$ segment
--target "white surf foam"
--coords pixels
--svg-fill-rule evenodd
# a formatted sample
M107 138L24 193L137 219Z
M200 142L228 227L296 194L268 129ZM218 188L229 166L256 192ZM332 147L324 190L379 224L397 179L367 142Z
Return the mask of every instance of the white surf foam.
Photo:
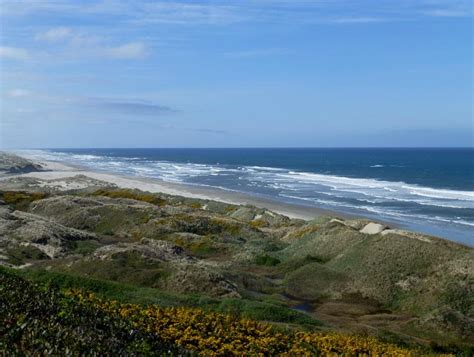
M463 219L450 219L446 217L418 214L427 209L448 209L464 210L474 209L474 192L426 187L395 181L387 181L368 178L357 178L297 171L263 166L233 166L174 162L161 160L157 161L137 157L131 158L112 157L87 154L73 154L36 150L29 150L29 156L38 159L60 161L73 161L92 168L159 178L166 181L199 184L199 180L205 185L233 190L232 184L244 192L247 186L252 193L257 189L272 190L273 195L310 202L319 205L356 210L362 210L376 214L411 219L427 219L441 222L474 226L474 213L471 221L468 215L462 214ZM217 178L224 175L230 187L222 187L222 182ZM211 177L215 185L208 184ZM383 165L372 165L377 168Z

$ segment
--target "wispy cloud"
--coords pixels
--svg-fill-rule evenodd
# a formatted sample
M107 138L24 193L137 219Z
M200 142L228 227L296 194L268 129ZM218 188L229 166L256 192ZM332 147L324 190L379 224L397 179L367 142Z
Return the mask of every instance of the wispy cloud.
M120 11L115 11L115 13L119 13L133 4L124 1L116 0L108 0L84 2L65 0L2 0L0 3L2 7L2 13L7 16L20 16L31 13L40 14L46 13L67 14L83 14L87 13L92 14L108 14L113 13L115 9Z
M70 28L66 27L56 27L40 33L35 36L35 39L40 41L55 42L67 39L68 37L69 39L72 34L72 30Z
M29 59L30 57L28 50L21 48L4 46L0 46L0 58L4 59L25 61Z
M135 8L137 17L136 15L134 22L145 24L159 23L178 24L214 24L218 25L227 24L243 21L248 18L248 13L244 12L239 6L234 5L230 2L224 4L212 3L185 2L181 1L167 2L160 1L156 2L142 2Z
M288 50L287 49L279 48L270 48L266 49L255 49L235 51L231 52L227 52L224 54L226 57L242 59L247 58L251 58L263 56L269 56L287 54Z
M136 22L151 23L197 24L206 24L213 23L218 24L235 22L243 19L245 15L240 11L238 6L227 3L221 5L217 2L205 3L182 1L160 1L138 0L134 1L108 0L97 1L82 3L64 0L3 0L1 4L4 16L21 16L31 14L71 14L78 16L116 15L129 20L133 18Z
M133 100L119 100L100 98L88 98L84 99L81 99L81 103L85 104L92 108L104 111L109 111L118 114L130 115L145 116L160 116L177 112L177 110L167 106L149 102Z
M473 5L472 0L420 0L421 4L417 9L421 15L432 17L469 17L473 15Z
M15 98L24 97L28 96L32 94L31 91L24 89L11 89L6 92L6 95L9 97Z
M390 19L389 18L377 17L343 17L341 18L328 19L327 21L328 23L339 24L366 24L382 22L390 21Z
M471 11L467 9L464 10L460 9L435 9L431 10L428 10L423 13L428 16L441 17L466 17L471 15Z
M123 24L141 25L160 24L195 25L225 25L243 22L280 22L341 24L354 25L364 23L375 23L391 19L404 20L411 20L425 16L442 16L447 17L472 16L472 5L471 0L405 0L395 1L389 0L367 1L337 0L329 1L303 0L299 1L277 0L241 0L193 2L180 0L170 1L157 1L141 0L131 1L105 0L82 3L63 0L2 0L2 11L5 16L20 16L30 14L64 14L85 17L96 17L106 15L114 17ZM60 37L66 33L66 29L58 30L45 36L53 38Z
M111 114L115 117L140 119L141 118L161 117L181 112L178 109L152 101L142 100L134 98L87 97L70 95L58 95L50 93L45 93L19 88L14 88L1 93L4 98L20 99L28 97L28 101L34 102L37 107L50 110L67 113L83 113L85 116L103 118Z
M111 39L99 36L84 30L77 30L67 27L56 27L45 31L37 33L35 37L36 40L59 45L54 47L54 55L56 58L61 57L66 57L78 59L83 58L97 58L120 59L143 59L149 54L149 50L145 43L139 41L135 41L116 44L111 43Z
M132 42L121 45L113 47L97 48L95 50L98 55L109 58L114 59L140 59L146 57L148 53L148 51L144 43L140 42Z

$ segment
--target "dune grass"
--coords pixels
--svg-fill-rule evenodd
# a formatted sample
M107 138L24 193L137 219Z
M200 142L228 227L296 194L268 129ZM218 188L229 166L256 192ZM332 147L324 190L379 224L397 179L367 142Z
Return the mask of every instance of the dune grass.
M198 307L210 311L224 312L252 319L280 323L286 323L312 329L322 325L319 321L303 313L292 310L280 304L262 301L243 299L216 299L196 294L187 294L189 295L171 293L157 289L116 282L102 279L96 279L72 274L36 269L31 269L14 270L0 267L0 272L9 272L35 282L57 286L63 290L72 289L82 289L93 292L99 296L107 299L114 300L124 303L132 303L144 305L153 304L166 307L171 306L179 306Z

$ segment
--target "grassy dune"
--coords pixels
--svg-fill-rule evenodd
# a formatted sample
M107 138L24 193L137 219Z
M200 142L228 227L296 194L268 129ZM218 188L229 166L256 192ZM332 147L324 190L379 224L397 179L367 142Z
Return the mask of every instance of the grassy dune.
M344 220L322 217L310 222L286 217L264 209L130 190L107 188L58 192L39 184L34 190L3 191L0 196L5 203L0 209L0 263L28 280L44 284L54 284L63 290L80 289L91 292L104 301L156 306L198 308L207 313L225 313L239 320L264 321L286 333L311 333L335 336L374 336L374 341L425 352L468 352L474 339L474 254L471 248L429 236L389 229L373 235L359 232L369 221L363 220ZM319 337L304 336L319 349ZM335 345L347 337L330 338ZM285 352L296 346L292 340ZM181 346L192 348L183 342Z

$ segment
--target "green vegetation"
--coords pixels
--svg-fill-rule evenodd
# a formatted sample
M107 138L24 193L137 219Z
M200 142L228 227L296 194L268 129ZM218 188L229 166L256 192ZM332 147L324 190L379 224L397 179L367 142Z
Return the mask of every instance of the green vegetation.
M254 228L260 228L268 226L268 224L265 220L261 219L257 219L249 222L249 225Z
M198 242L188 245L189 250L196 255L201 257L204 256L208 256L218 252L218 248L215 245L211 240L203 240Z
M52 286L44 287L32 284L25 280L2 269L0 273L0 350L10 355L77 355L94 355L98 354L115 355L140 355L153 353L157 355L170 353L177 354L184 351L164 341L156 334L135 328L130 321L108 313L93 306L78 303L74 299L67 297L56 288Z
M15 355L31 354L51 355L189 355L196 353L215 356L253 354L292 356L313 354L372 355L397 356L404 355L428 355L426 350L409 348L363 336L289 330L244 318L246 311L254 311L254 316L281 316L280 312L271 306L245 306L245 302L237 300L228 300L220 306L225 313L210 312L193 308L165 308L155 305L120 304L116 301L100 298L84 289L62 291L53 284L40 284L32 283L4 269L0 269L0 352ZM293 321L291 314L286 314L287 321ZM307 316L307 322L312 323L311 319Z
M157 195L145 193L137 190L119 189L101 189L96 191L91 195L99 196L103 196L113 198L123 198L146 202L160 206L167 204L167 200L162 198Z
M95 261L92 265L90 261L83 260L69 261L70 260L51 262L48 263L54 270L62 272L71 272L85 276L131 284L147 287L154 287L159 286L163 279L167 277L169 273L163 264L144 259L141 255L136 252L130 251L116 253L109 259Z
M419 344L432 345L437 351L469 348L474 337L474 296L471 292L473 249L423 235L383 234L368 235L358 232L367 221L342 221L324 217L308 222L290 219L263 209L121 189L102 189L97 191L75 191L71 193L49 193L48 197L25 192L2 194L10 206L1 206L5 236L0 242L0 263L9 266L30 265L14 273L31 281L56 285L63 289L85 289L102 298L128 303L192 307L214 312L224 312L236 317L268 321L285 329L337 329L366 333L411 346ZM12 207L27 211L12 211Z
M321 322L303 313L289 309L285 306L274 301L253 301L245 299L215 299L196 294L185 295L168 293L163 290L104 280L86 277L79 275L34 269L12 270L0 267L0 274L14 275L33 282L57 287L65 291L71 289L82 289L93 292L103 298L124 303L147 304L154 304L162 306L179 306L198 307L210 311L230 313L235 316L278 323L287 323L300 325L308 327L315 327L320 326Z
M78 254L85 255L89 254L96 250L97 248L101 246L101 245L98 241L92 240L87 240L83 241L78 241L74 242L74 248L73 252Z
M271 266L275 266L281 263L281 261L277 258L267 255L258 255L255 260L257 265Z
M36 283L56 286L64 290L73 289L83 289L93 292L102 297L107 299L116 300L125 303L150 304L157 304L163 306L171 306L186 305L193 306L200 301L200 297L194 296L187 296L170 293L156 289L121 283L88 277L74 274L50 271L39 269L32 269L12 270L0 267L0 272L7 272Z
M28 246L22 245L12 246L7 248L6 251L8 258L7 262L13 265L21 265L29 261L33 260L37 260L50 259L47 255L37 248L33 246L29 245Z
M7 191L5 192L0 192L0 199L4 201L7 204L13 207L18 210L26 210L31 202L46 198L46 194L41 192L34 192L12 191Z
M258 302L240 299L224 299L216 307L212 309L213 311L229 313L235 316L248 318L255 320L276 322L293 324L297 324L303 327L309 328L313 327L322 326L321 322L310 317L310 316L294 310L289 309L285 306L268 302Z

